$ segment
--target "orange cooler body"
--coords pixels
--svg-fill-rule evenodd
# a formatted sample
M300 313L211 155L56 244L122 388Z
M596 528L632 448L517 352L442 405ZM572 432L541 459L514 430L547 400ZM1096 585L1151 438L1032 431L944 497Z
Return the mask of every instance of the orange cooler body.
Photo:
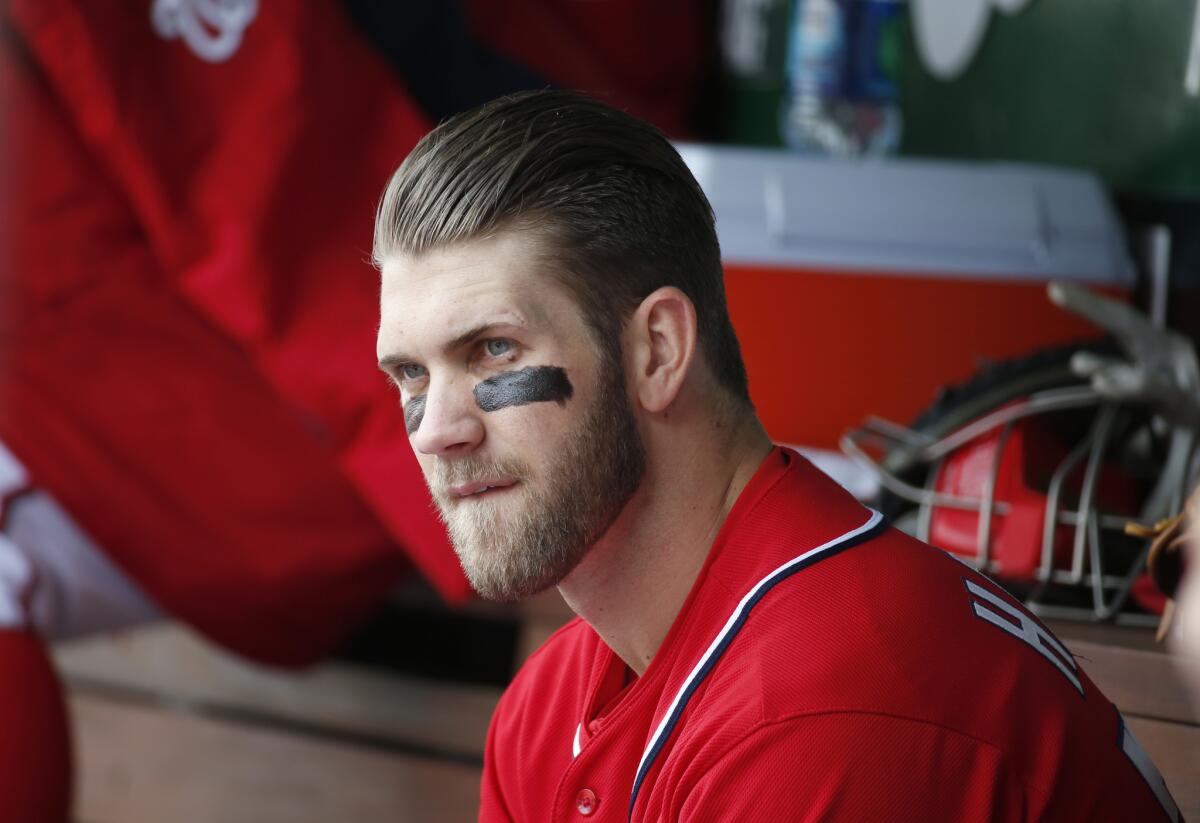
M1134 280L1120 225L1101 186L1086 173L1030 166L947 164L918 161L857 162L806 158L782 152L703 146L679 147L713 204L723 253L730 310L749 373L752 398L771 436L777 441L833 450L841 433L873 414L906 423L933 401L939 386L967 379L982 363L1020 356L1042 347L1099 336L1099 330L1052 305L1045 294L1049 280L1068 279L1113 295L1129 295Z

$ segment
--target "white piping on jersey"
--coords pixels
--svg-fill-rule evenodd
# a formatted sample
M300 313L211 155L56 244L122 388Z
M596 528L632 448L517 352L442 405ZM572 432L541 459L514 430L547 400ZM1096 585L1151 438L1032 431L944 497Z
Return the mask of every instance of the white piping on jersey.
M581 741L582 723L579 723L575 732L572 745L572 752L573 758L577 758L581 752Z
M721 630L695 665L679 689L645 748L635 773L640 773L652 751L656 748L683 697L717 649L724 643L728 634L761 589L780 573L821 553L825 552L874 528L883 520L879 512L868 509L872 514L864 524L786 562L763 577L739 602Z
M1180 819L1180 812L1161 775L1149 757L1121 718L1121 742L1123 751L1133 763L1157 799L1171 823L1177 823Z

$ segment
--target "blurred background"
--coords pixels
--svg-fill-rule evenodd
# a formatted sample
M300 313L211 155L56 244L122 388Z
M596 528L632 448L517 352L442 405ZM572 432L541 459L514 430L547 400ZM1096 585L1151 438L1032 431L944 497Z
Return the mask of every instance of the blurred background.
M1178 512L1197 472L1195 343L1200 336L1200 3L1183 0L443 0L2 0L0 10L0 666L8 701L0 711L0 818L22 822L473 820L487 719L514 667L569 615L553 592L512 608L472 600L407 446L398 400L374 365L378 276L369 263L374 208L390 173L434 123L507 92L543 87L579 89L651 121L675 141L715 206L730 305L759 414L775 440L793 445L899 525L993 573L1049 620L1127 716L1186 813L1200 814L1200 715L1179 686L1181 663L1153 639L1170 606L1170 574L1147 574L1155 521ZM1099 310L1078 289L1116 301Z

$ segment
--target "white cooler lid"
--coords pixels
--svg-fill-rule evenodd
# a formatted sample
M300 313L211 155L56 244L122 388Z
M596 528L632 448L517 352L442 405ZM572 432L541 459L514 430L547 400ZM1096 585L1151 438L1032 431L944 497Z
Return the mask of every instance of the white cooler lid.
M1099 285L1130 287L1135 279L1119 220L1100 181L1089 172L1023 164L950 162L906 159L855 160L807 157L780 150L679 143L678 148L713 204L724 261L731 263L1009 280L1069 279Z

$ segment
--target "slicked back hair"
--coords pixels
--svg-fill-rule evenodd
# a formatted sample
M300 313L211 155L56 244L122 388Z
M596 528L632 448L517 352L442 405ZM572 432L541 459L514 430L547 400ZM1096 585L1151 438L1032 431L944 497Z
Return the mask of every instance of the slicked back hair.
M373 255L377 267L396 254L417 257L426 252L512 230L526 232L537 239L549 272L556 274L575 297L607 357L619 356L621 328L642 300L657 288L674 285L686 294L696 307L700 352L730 399L749 405L746 373L727 310L719 248L710 204L673 145L652 125L590 98L570 92L536 90L503 97L445 121L420 141L390 179L377 213Z

